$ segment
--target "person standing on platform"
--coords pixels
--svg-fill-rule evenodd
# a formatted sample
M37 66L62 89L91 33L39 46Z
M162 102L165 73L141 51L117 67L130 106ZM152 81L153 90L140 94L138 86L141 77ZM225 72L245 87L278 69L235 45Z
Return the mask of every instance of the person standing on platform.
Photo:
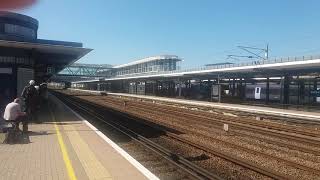
M37 117L36 113L38 101L38 93L35 87L35 82L34 80L30 80L29 85L24 88L21 95L24 99L25 105L25 111L29 117L28 120L37 121Z

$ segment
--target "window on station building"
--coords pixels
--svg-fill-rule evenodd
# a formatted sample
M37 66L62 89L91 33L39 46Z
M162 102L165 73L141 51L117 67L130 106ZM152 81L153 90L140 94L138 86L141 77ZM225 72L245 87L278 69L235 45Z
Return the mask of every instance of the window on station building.
M28 37L34 39L36 38L36 33L33 29L17 25L11 24L5 24L4 29L5 33Z
M0 56L0 63L4 63L17 64L30 64L30 59L26 57L21 57L5 56Z
M15 58L16 65L17 64L31 64L30 59L26 57L19 57Z
M15 58L14 57L4 56L0 56L0 62L3 63L13 63L11 64L15 63Z

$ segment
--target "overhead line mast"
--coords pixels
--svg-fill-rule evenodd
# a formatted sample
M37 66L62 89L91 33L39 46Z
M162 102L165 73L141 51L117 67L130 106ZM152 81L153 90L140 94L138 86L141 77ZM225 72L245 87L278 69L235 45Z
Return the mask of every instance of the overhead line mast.
M246 46L236 46L242 50L246 51L248 53L252 55L228 55L228 58L234 59L236 60L240 60L236 58L241 58L243 57L253 59L253 58L262 59L264 61L269 59L269 48L268 43L266 47L267 48L261 48ZM264 57L260 55L262 51L263 53L264 51ZM260 52L253 52L255 51L259 50L258 51Z

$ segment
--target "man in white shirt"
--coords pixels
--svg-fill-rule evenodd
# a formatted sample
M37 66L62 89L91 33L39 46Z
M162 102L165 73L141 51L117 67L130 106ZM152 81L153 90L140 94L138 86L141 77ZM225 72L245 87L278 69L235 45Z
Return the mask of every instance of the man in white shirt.
M23 122L23 130L28 129L25 127L25 123L24 123L26 119L26 113L21 111L21 107L19 103L21 99L17 98L15 100L7 105L5 109L4 116L3 115L4 120L11 120L16 121L16 127L20 128L19 127L19 123L22 122Z

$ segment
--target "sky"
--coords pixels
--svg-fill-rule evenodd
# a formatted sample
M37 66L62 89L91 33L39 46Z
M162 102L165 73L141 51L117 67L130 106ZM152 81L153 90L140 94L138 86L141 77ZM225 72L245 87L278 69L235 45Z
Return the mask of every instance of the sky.
M92 0L88 1L80 0L39 0L36 4L28 8L16 11L33 17L39 20L38 38L69 41L82 42L84 46L94 50L77 62L86 63L111 64L121 64L126 63L150 56L164 54L177 55L183 59L182 66L187 67L199 66L210 63L227 62L237 63L248 60L244 58L238 60L227 59L228 54L240 55L249 55L236 46L247 46L265 48L269 44L269 58L279 57L313 55L320 55L320 10L320 1L314 0L270 0L266 1L246 0L239 1L231 0L102 0Z

